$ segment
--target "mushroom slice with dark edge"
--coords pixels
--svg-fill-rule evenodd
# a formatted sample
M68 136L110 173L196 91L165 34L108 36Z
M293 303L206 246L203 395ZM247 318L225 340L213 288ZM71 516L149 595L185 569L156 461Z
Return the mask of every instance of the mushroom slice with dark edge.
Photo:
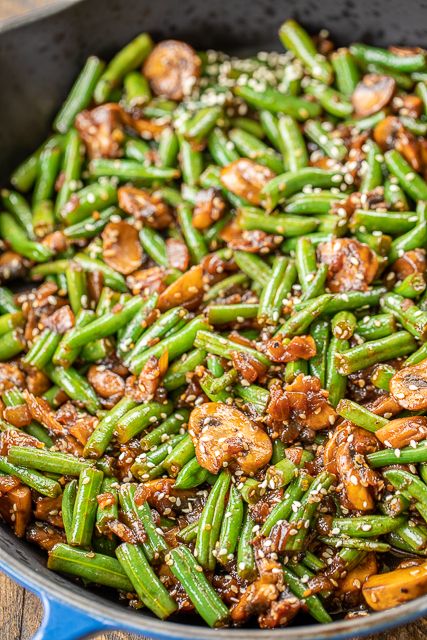
M424 360L417 364L403 368L392 376L390 383L390 391L392 395L401 407L413 411L421 411L427 409L427 360Z
M379 111L389 103L393 97L396 89L396 81L388 75L366 74L356 87L352 95L352 103L357 116L364 117L371 115Z
M120 273L127 275L133 272L141 266L143 259L143 253L137 230L134 226L124 221L108 223L102 233L103 245L103 258L108 265Z
M240 158L222 168L220 176L221 182L224 187L236 195L245 199L253 205L259 205L261 202L261 192L263 188L275 175L270 169L247 158Z
M194 49L186 43L176 40L166 40L159 43L152 51L146 60L143 69L143 73L150 83L153 92L157 95L161 95L173 100L181 100L191 92L200 75L201 67L201 61Z
M199 405L192 411L189 421L189 431L195 447L197 459L200 465L216 475L223 467L235 463L245 474L253 474L268 463L272 454L272 444L268 435L242 412L238 409L222 403L211 402Z

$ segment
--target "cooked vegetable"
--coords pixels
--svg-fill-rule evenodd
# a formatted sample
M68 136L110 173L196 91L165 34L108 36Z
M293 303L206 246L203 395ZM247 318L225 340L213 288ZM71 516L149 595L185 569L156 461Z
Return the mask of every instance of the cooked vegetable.
M0 516L17 534L49 553L48 567L88 583L117 590L117 596L164 619L194 612L211 627L251 625L266 629L287 626L302 611L320 623L390 607L427 593L427 281L426 51L419 48L379 48L358 43L337 50L323 32L313 38L292 19L279 29L287 54L261 52L245 59L213 51L198 51L177 39L153 43L149 34L140 34L106 63L90 56L53 123L55 132L12 174L11 187L2 189L0 280L11 288L0 286Z

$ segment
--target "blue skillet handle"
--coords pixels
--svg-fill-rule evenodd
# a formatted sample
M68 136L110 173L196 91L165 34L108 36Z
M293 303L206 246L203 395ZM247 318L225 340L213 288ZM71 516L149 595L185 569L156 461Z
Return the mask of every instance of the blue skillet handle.
M110 625L101 619L89 616L85 613L78 610L63 602L49 598L45 593L39 591L38 595L42 602L44 610L44 616L40 626L32 640L80 640L93 633L113 629Z

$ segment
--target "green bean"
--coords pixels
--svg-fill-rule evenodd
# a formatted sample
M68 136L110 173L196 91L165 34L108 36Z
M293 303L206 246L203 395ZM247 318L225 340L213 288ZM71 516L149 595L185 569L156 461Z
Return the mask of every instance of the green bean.
M230 492L221 528L218 546L217 558L220 563L224 565L233 557L237 547L243 521L244 513L244 505L239 491L232 485Z
M337 358L348 351L350 341L332 336L329 345L327 354L326 377L326 388L329 393L329 401L335 408L345 395L347 383L345 376L340 372L335 363Z
M170 556L172 562L170 566L172 572L177 579L183 586L186 592L198 613L206 622L210 627L223 626L227 621L229 613L227 608L219 597L214 589L205 577L204 573L200 571L198 562L188 548L182 544L171 551Z
M372 468L376 468L396 464L415 464L419 462L427 462L427 447L425 442L421 442L415 447L406 447L396 450L387 449L369 454L366 457L369 464Z
M53 126L59 133L66 133L72 125L75 117L79 112L88 107L91 101L95 87L104 68L104 64L100 59L95 56L90 56L87 60L82 70L76 80L69 94L63 104L54 121Z
M328 304L332 297L330 294L325 294L308 301L307 305L300 311L299 311L292 316L279 328L278 333L285 338L303 334L309 328L311 324L319 315L323 313L325 308Z
M221 107L215 106L210 107L205 107L197 111L196 114L189 119L185 121L182 127L182 132L187 139L197 142L200 142L206 138L222 116L222 111Z
M136 545L126 543L122 543L116 550L116 554L120 564L128 577L143 604L153 612L159 618L164 619L168 617L177 609L177 605L168 592L151 567L145 556L143 551Z
M73 455L54 451L48 451L34 447L26 446L11 446L7 455L9 462L30 469L34 469L44 472L57 473L63 475L79 476L80 472L87 468L91 465L86 461L80 460Z
M70 536L70 544L76 546L86 547L90 546L95 522L97 507L97 502L96 498L100 491L103 478L103 472L93 468L89 467L82 470L79 477L79 482L73 512Z
M35 470L29 469L15 465L9 462L6 457L0 456L0 471L16 477L24 484L35 490L42 495L52 498L58 497L61 493L61 487L58 482L47 477Z
M225 166L238 159L239 156L234 147L233 143L227 138L222 129L215 127L210 134L208 138L208 145L209 153L217 164L221 166Z
M208 328L208 326L201 317L196 317L185 325L185 326L174 334L165 338L153 346L149 348L135 358L131 366L131 371L138 375L147 361L151 356L160 357L164 351L167 351L169 360L171 362L189 350L195 343L195 338L198 331L204 329Z
M8 360L12 358L17 355L23 351L25 347L25 343L23 337L19 331L12 330L5 333L1 336L0 347L0 362Z
M100 409L100 402L93 388L86 379L70 366L67 370L63 367L55 367L49 363L45 368L45 372L55 385L63 389L70 398L78 402L82 402L83 404L90 413L94 414Z
M182 468L194 457L195 451L193 443L188 433L177 442L173 448L162 461L163 468L167 470L168 474L172 477L177 477Z
M123 82L125 93L125 100L127 105L131 108L137 106L142 106L151 100L151 90L147 79L138 71L130 71L124 78Z
M239 224L243 229L252 230L258 229L270 233L280 235L287 237L302 236L315 230L319 225L319 219L306 216L302 217L289 214L274 214L266 215L265 212L253 207L243 207L240 211Z
M237 150L242 156L247 157L261 164L266 166L276 173L280 173L284 171L282 159L279 154L263 142L260 139L245 131L240 129L232 129L229 133L229 137Z
M261 92L256 90L249 86L237 85L233 90L236 95L244 100L253 108L265 110L275 113L282 113L291 116L299 121L304 121L310 118L317 117L320 113L320 106L303 98L294 96L286 95L275 89L270 87L266 88Z
M351 54L358 60L364 63L376 63L393 70L407 73L424 70L426 64L426 60L424 52L415 53L403 56L389 50L363 44L353 44L350 48Z
M365 144L367 148L363 174L360 189L361 193L367 193L371 191L382 184L382 169L381 164L382 158L380 150L377 144L371 140L367 140Z
M251 279L258 283L263 287L268 283L271 277L271 270L262 259L261 257L244 251L234 251L234 257L235 261L239 268Z
M16 219L24 229L29 239L34 241L35 237L31 209L23 196L17 192L4 189L1 192L2 201L3 205L9 212L13 214Z
M233 352L239 352L248 354L257 360L263 365L268 366L270 362L267 357L252 347L240 344L231 340L224 338L206 330L199 330L196 335L194 345L207 351L225 358L231 359Z
M337 171L325 170L314 167L306 167L294 172L291 171L275 177L266 184L262 191L268 202L270 209L274 209L279 203L287 199L291 196L301 191L306 186L318 187L327 189L335 186L339 186L342 181L342 175Z
M83 550L74 548L62 543L55 545L53 550L49 553L48 566L49 569L74 576L83 579L84 581L122 590L126 592L133 592L133 586L122 569L119 562L114 558L98 553L89 553Z
M331 136L326 128L320 122L313 120L308 120L305 124L304 130L308 138L310 138L319 148L323 150L326 155L332 159L337 160L342 160L347 154L347 149L343 143L338 139ZM299 167L290 168L292 170L297 170ZM306 164L301 166L306 166Z
M117 190L116 186L108 182L99 183L95 182L73 193L71 198L63 206L59 213L66 225L74 225L84 220L86 224L88 218L95 211L100 211L117 203Z
M71 536L71 532L73 513L77 490L78 483L76 479L69 481L64 488L61 504L61 510L65 533L67 542L69 542Z
M9 213L0 213L0 236L9 243L13 251L35 262L46 262L52 257L53 251L46 246L38 242L34 241L28 239L26 233L22 228Z
M397 333L350 348L343 353L338 353L335 358L334 362L338 372L343 375L347 375L381 362L406 355L416 349L416 343L411 334L406 331L398 331Z
M317 319L311 324L310 333L316 344L316 355L310 359L309 366L310 374L320 378L322 388L325 388L326 382L327 361L327 357L330 334L328 321Z
M132 368L134 361L138 359L140 355L149 349L154 340L161 338L177 325L181 320L186 318L187 312L181 307L174 307L163 314L151 325L145 330L137 341L133 348L127 355L124 360L125 365Z
M58 174L62 153L62 149L57 143L55 138L47 142L40 155L38 175L36 181L33 193L32 203L34 207L44 201L52 198L56 179Z
M280 145L284 158L286 169L290 171L296 171L308 165L308 155L304 139L297 123L291 116L284 115L278 119L278 134L280 138ZM278 169L276 172L281 173Z
M190 489L200 485L207 481L210 478L215 478L207 470L200 466L195 456L184 465L177 475L174 486L177 489Z
M255 523L250 514L248 509L246 509L243 521L243 525L240 534L237 550L237 572L240 578L249 580L253 580L256 575L256 566L254 549L252 545L252 542L254 535L253 531Z
M161 166L166 167L176 167L179 148L179 143L178 138L172 128L164 128L160 135L158 152Z
M385 311L392 313L402 326L416 338L423 341L427 340L427 312L421 310L414 304L408 305L408 299L394 293L388 293L381 299L381 304Z
M232 305L214 305L209 307L208 312L208 320L212 325L224 324L235 321L242 322L244 319L257 317L258 309L258 305L250 303L245 304L243 303Z
M186 380L186 374L191 372L205 360L206 352L202 349L196 349L182 357L184 358L172 364L163 380L164 387L170 391L178 388L184 384Z
M356 64L352 53L346 48L340 48L331 55L331 61L335 74L335 78L338 89L341 93L350 98L358 83L360 78L360 74Z
M153 401L132 408L118 419L116 426L117 437L120 443L127 442L149 426L155 423L160 419L164 419L172 412L172 406L170 402L159 403Z
M11 176L11 184L22 193L25 193L29 191L37 179L39 168L39 160L41 149L38 149L24 160L14 171Z
M345 399L341 399L336 408L338 415L342 416L344 419L348 420L370 432L374 432L388 424L388 420L371 412L367 408L362 406L351 400Z
M343 95L338 91L324 84L313 83L308 86L305 89L306 94L313 96L317 99L324 110L333 116L342 119L351 116L353 112L353 107L351 102Z
M182 203L178 208L178 221L192 259L193 263L198 264L208 252L206 243L201 232L192 225L192 211L190 205Z
M312 77L328 84L332 82L333 75L333 71L329 63L324 56L317 52L313 41L307 32L294 20L289 19L282 24L279 31L279 36L283 45L293 53L302 63Z
M179 171L174 168L143 165L133 160L122 159L116 160L100 158L96 158L91 161L89 165L89 172L92 177L97 178L105 176L110 177L115 177L121 181L146 181L150 182L158 180L170 180L179 177Z
M14 299L13 293L8 289L4 287L0 287L0 310L1 314L18 312L19 310L18 306L15 304Z
M384 157L387 167L392 175L396 177L402 189L412 198L417 201L427 199L427 184L421 176L414 172L409 164L399 152L394 149L387 151L384 155Z
M96 84L94 91L94 96L95 102L99 104L107 101L113 89L117 87L125 75L134 69L140 66L153 48L153 43L150 36L143 32L117 53L107 66Z
M7 333L18 327L21 327L24 323L24 317L22 311L13 311L0 316L0 335Z
M375 537L386 534L396 529L405 522L405 517L394 517L375 515L356 516L349 518L334 518L332 522L332 531L337 535L346 535L350 537L365 538Z
M312 595L305 598L306 586L286 565L283 569L285 581L291 591L299 598L303 598L307 607L308 611L313 618L319 622L324 623L332 622L332 619L325 609L318 596Z

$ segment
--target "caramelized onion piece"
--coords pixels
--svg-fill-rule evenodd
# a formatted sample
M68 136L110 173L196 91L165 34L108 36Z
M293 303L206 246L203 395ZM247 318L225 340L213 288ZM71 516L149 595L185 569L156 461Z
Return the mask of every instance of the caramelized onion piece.
M363 595L368 605L373 609L378 611L394 607L418 597L427 593L427 562L418 565L405 568L400 568L390 572L370 576L364 584L362 588Z
M25 534L26 528L31 518L31 491L29 487L25 486L19 486L0 498L0 514L8 523L14 527L14 532L17 537L22 538Z
M396 83L394 79L387 75L371 74L366 74L356 87L352 95L352 102L355 112L358 117L363 117L371 115L379 111L389 103L393 97L396 89Z
M261 190L271 179L275 177L275 173L268 168L249 159L245 158L240 158L222 168L220 179L224 187L236 195L240 197L244 198L254 205L259 205L261 202Z
M401 407L413 411L424 411L427 407L427 360L424 360L417 364L403 368L392 376L390 383L390 391L393 397Z
M149 81L153 92L157 95L161 95L173 100L181 100L186 96L190 94L200 74L201 68L201 61L193 48L184 42L176 40L166 40L159 43L152 51L144 63L143 72L145 76Z
M267 356L274 362L283 363L292 362L301 359L308 360L316 355L316 345L314 340L311 336L307 335L296 336L289 341L283 342L280 335L267 341L264 345L263 349Z
M378 268L378 259L376 255L367 245L362 243L357 240L348 238L336 238L319 244L317 250L317 257L320 262L328 265L329 269L327 281L329 289L333 292L342 292L356 290L367 290L368 286L375 278Z
M134 226L124 221L118 222L109 222L106 226L102 233L103 245L103 258L108 265L120 273L127 275L133 272L141 266L143 258L143 253L137 230Z
M177 280L167 287L167 289L159 296L158 308L163 312L173 307L181 305L189 309L194 308L200 303L203 292L203 270L201 265L197 265L181 275Z
M199 405L192 411L189 421L189 432L192 438L196 451L197 460L202 467L215 474L230 463L236 463L245 474L253 474L268 463L272 454L272 447L271 440L265 432L238 409L222 403L209 402Z

